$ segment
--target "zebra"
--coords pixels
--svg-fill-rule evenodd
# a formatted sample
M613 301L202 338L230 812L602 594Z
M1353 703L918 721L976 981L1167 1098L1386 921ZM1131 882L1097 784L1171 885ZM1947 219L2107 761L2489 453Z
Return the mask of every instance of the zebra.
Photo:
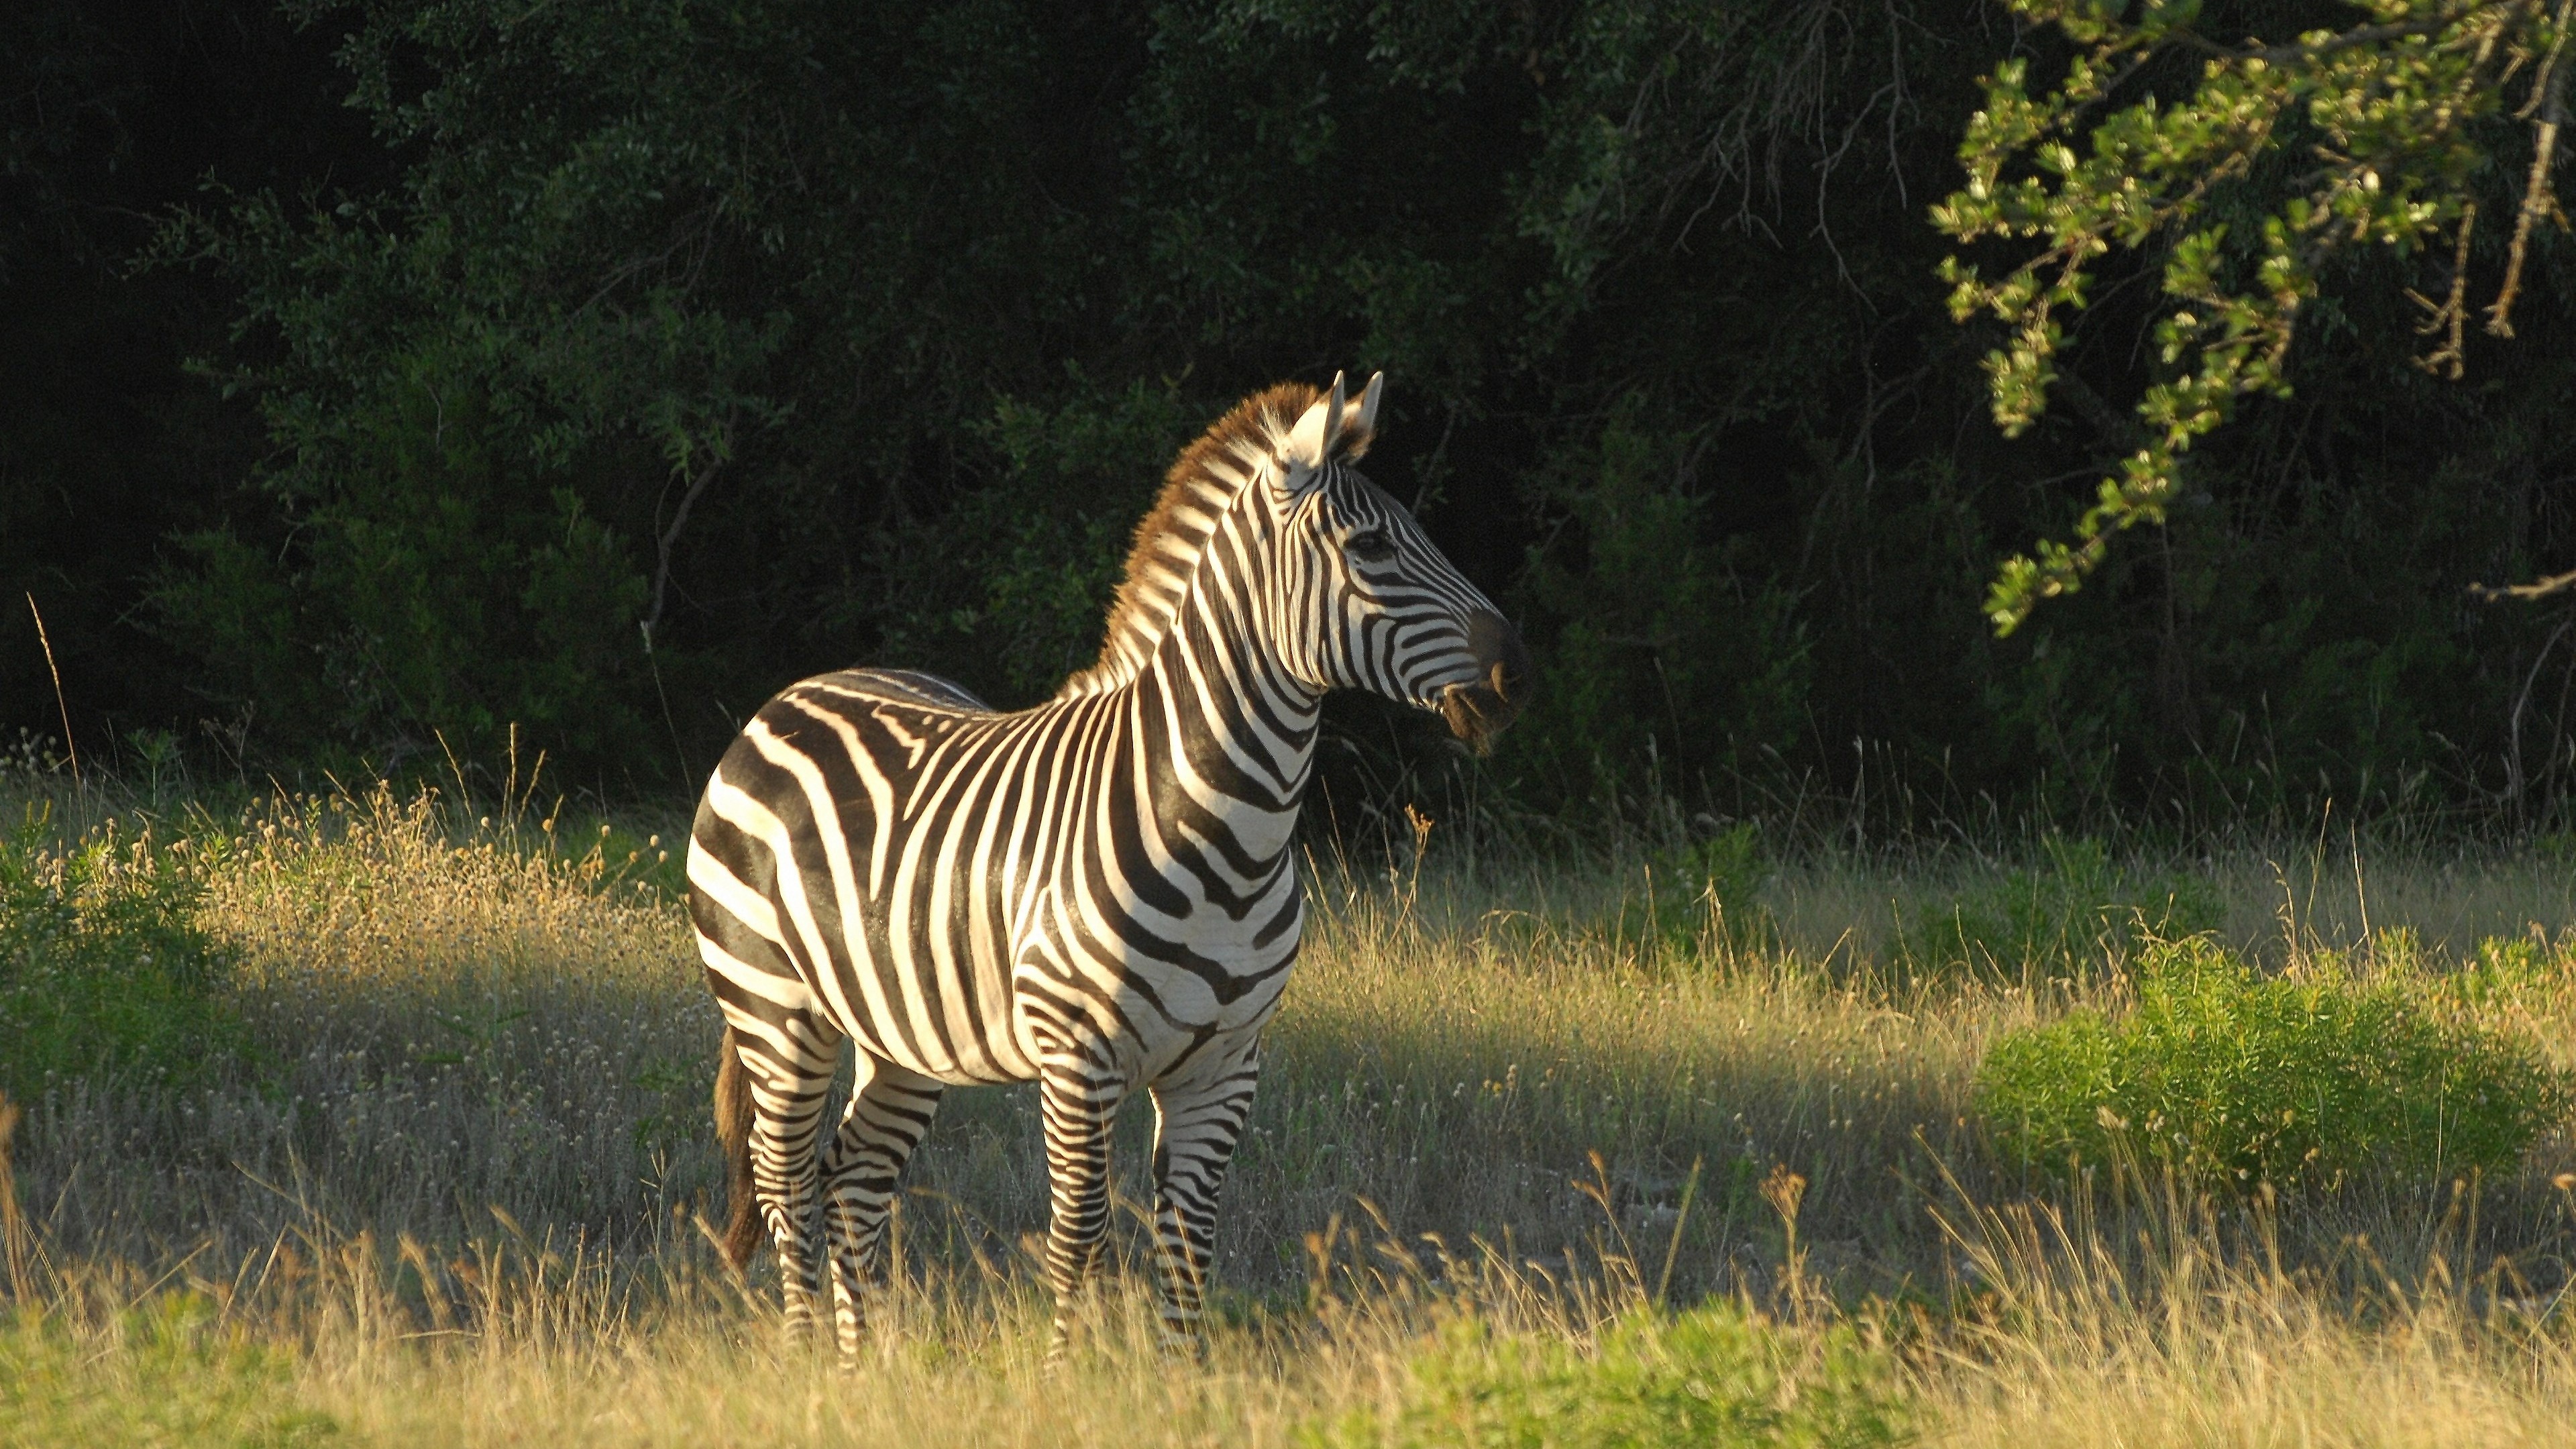
M726 1020L714 1100L732 1200L723 1252L740 1271L766 1237L778 1256L790 1336L813 1332L821 1289L810 1230L819 1208L841 1358L855 1356L877 1290L891 1195L949 1086L1037 1081L1051 1194L1043 1268L1056 1300L1048 1357L1062 1359L1078 1294L1098 1266L1108 1224L1109 1129L1121 1102L1140 1086L1153 1098L1158 1337L1174 1353L1198 1345L1218 1194L1253 1098L1263 1036L1299 950L1303 901L1290 849L1327 691L1355 687L1438 712L1480 754L1529 698L1530 662L1517 632L1426 538L1407 509L1352 467L1373 439L1383 374L1351 405L1339 375L1329 392L1287 382L1248 397L1181 453L1133 543L1098 660L1033 709L1000 713L940 677L905 670L851 669L795 683L761 708L718 763L696 813L687 858L690 909L707 980ZM825 1095L845 1038L855 1044L855 1087L828 1142L822 1138Z

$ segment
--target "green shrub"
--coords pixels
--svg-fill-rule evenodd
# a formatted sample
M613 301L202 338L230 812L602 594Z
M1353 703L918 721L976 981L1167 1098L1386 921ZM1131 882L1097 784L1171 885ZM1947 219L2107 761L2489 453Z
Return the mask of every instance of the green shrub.
M1505 1333L1476 1320L1453 1324L1407 1365L1404 1401L1390 1412L1359 1411L1302 1433L1301 1442L1316 1449L1404 1449L1472 1445L1490 1449L1584 1449L1588 1446L1859 1446L1902 1442L1906 1423L1892 1363L1845 1328L1792 1336L1767 1327L1731 1305L1717 1304L1674 1315L1639 1313L1603 1331L1594 1353L1558 1337Z
M2205 937L2146 946L2139 965L2136 1009L2116 1022L2090 1010L2007 1036L1988 1052L1975 1078L1978 1103L2008 1158L2052 1168L2109 1162L2117 1139L2196 1182L2215 1185L2332 1186L2355 1174L2400 1178L2508 1169L2567 1105L2565 1081L2524 1048L2482 1027L2440 1019L2391 983L2364 983L2343 975L2265 979Z
M1967 972L2016 979L2029 969L2047 973L2113 955L2126 955L2150 938L2173 939L2213 930L2220 924L2221 904L2210 882L2190 874L2141 871L2114 865L2101 842L2053 835L2044 842L2042 865L2010 872L2001 882L1919 910L1898 946L1901 960L1917 973Z
M2475 958L2439 978L2434 987L2437 999L2463 1010L2494 1009L2515 1001L2551 994L2560 988L2566 978L2565 963L2541 941L2531 938L2487 938L2480 939Z
M1711 948L1757 950L1770 942L1772 921L1758 894L1772 869L1756 825L1747 821L1691 843L1654 852L1642 867L1633 872L1605 926L1619 945L1653 956L1686 958Z
M41 1095L49 1081L113 1074L124 1080L185 1087L242 1048L238 1021L219 999L226 959L191 916L199 888L175 853L104 834L59 851L45 846L45 816L32 810L17 832L0 836L0 1089L27 1100Z

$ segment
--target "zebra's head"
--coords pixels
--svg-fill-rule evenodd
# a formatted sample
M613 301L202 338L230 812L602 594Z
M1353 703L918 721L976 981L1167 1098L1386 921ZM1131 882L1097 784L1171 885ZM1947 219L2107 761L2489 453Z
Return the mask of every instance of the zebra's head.
M1270 480L1277 521L1274 598L1286 609L1272 624L1282 663L1312 688L1359 688L1441 714L1457 737L1481 754L1527 702L1533 682L1529 657L1517 631L1426 537L1408 509L1353 467L1371 441L1384 381L1378 373L1353 405L1340 377L1298 417L1279 450Z

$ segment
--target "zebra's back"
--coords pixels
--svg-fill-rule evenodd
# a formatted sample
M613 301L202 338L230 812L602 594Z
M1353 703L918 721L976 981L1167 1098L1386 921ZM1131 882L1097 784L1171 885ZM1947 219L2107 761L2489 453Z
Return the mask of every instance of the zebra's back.
M991 707L963 687L943 677L923 671L904 669L854 669L820 677L855 695L879 697L888 703L970 714L996 714Z

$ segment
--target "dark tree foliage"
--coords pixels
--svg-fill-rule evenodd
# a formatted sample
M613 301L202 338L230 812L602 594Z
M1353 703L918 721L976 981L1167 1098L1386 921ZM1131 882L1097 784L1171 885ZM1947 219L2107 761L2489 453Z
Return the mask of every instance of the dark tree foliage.
M21 729L60 736L55 696L26 597L38 599L82 736L102 748L112 732L176 726L202 741L197 721L224 718L239 689L167 649L136 607L172 532L214 522L262 449L255 417L221 407L213 391L181 371L182 358L223 344L228 306L225 290L203 278L134 269L172 204L187 200L210 171L249 189L381 185L397 165L338 102L347 89L326 39L225 0L142 0L109 8L72 0L28 0L0 19L0 441L0 743L15 744Z
M2340 17L2293 8L2259 18L2295 29L2271 38L2202 31L2202 0L2144 0L2134 24L2096 0L2009 0L2013 10L2081 47L2035 97L2026 56L1997 65L1960 148L1967 183L1932 210L1936 225L1961 240L2046 240L1995 281L1955 256L1943 262L1955 317L1988 313L2011 326L2011 344L1988 355L1997 424L2016 434L2041 411L2068 316L2086 309L2094 260L2117 249L2162 252L2165 307L2153 326L2160 373L2138 402L2133 448L2080 522L2073 546L2051 540L2003 565L1987 610L2007 634L2044 598L2077 589L2120 529L2162 519L2192 443L2224 424L2242 396L2293 394L2283 363L2327 261L2354 248L2382 249L2405 260L2449 231L2451 262L2441 299L2405 292L2426 315L2416 331L2432 338L2417 365L2457 380L2464 376L2479 202L2491 200L2498 138L2529 142L2531 156L2482 331L2508 340L2535 224L2566 221L2555 186L2576 10L2527 0L2361 0ZM2576 583L2574 572L2509 594L2535 598Z
M1090 654L1127 532L1177 445L1253 386L1385 368L1390 412L1371 468L1528 626L1544 671L1541 705L1487 769L1526 806L1580 820L1647 788L1726 814L1861 787L1890 762L1960 811L1980 796L2142 813L2395 802L2520 815L2566 789L2576 656L2553 609L2474 604L2463 587L2570 566L2570 246L2535 238L2512 343L2472 346L2461 382L2426 377L2406 287L2439 292L2422 259L2356 248L2329 261L2285 365L2291 385L2202 442L2168 525L2002 641L1979 611L1999 556L2067 529L2135 437L2130 405L2155 381L2156 253L2109 260L2055 352L2058 406L2011 440L1994 428L1982 361L2002 329L1950 321L1930 207L1961 184L1957 145L1999 62L2063 69L2066 43L1975 0L1637 0L871 5L386 0L166 8L270 59L266 83L226 91L180 41L104 37L69 0L48 0L38 38L3 39L10 110L6 369L70 399L0 439L0 582L47 600L77 723L125 729L216 720L249 770L496 758L513 725L578 780L615 792L671 788L704 768L741 716L800 673L862 661L928 666L1010 705L1035 700ZM51 690L23 619L0 626L0 724L49 729ZM197 149L105 182L146 96ZM1430 728L1356 709L1341 726L1423 762L1443 758ZM2280 30L2299 7L2207 7L2204 32ZM82 307L149 321L120 347L99 343ZM81 291L27 285L27 268L82 269ZM2511 136L2478 186L2518 188Z

